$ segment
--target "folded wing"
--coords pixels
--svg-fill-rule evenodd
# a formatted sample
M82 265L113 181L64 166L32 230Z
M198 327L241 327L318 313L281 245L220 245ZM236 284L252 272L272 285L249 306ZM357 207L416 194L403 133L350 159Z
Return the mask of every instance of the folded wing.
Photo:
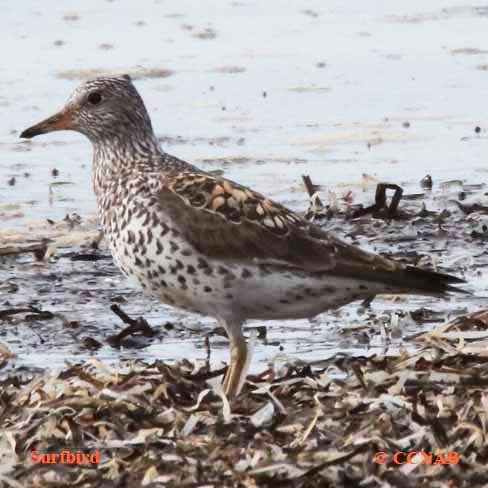
M409 266L362 250L342 241L288 209L245 187L226 179L206 174L186 171L169 176L165 175L160 201L187 240L202 254L210 257L263 264L272 264L296 268L313 273L327 272L332 275L352 277L369 281L382 282L406 291L433 294L454 290L448 284L464 282L457 278Z

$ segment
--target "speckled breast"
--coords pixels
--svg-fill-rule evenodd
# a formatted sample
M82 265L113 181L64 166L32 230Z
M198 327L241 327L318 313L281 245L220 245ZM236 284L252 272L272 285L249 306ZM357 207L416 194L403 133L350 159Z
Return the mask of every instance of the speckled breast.
M176 227L165 213L158 200L153 194L157 195L157 189L148 187L147 183L131 182L123 184L113 185L112 190L97 193L100 216L103 229L115 262L123 274L140 285L145 293L155 296L165 303L201 313L216 313L208 303L217 305L216 292L223 301L230 299L230 293L223 294L219 293L227 271L221 266L220 272L193 249L191 245L184 240Z

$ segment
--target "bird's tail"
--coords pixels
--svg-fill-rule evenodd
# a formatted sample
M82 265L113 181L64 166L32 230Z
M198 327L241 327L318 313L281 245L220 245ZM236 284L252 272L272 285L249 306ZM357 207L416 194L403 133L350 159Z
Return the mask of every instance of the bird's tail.
M469 292L461 288L454 286L466 283L465 280L452 275L427 270L412 266L407 266L401 272L393 273L391 282L401 288L405 288L404 293L414 293L437 296L449 293L460 293L469 294Z
M373 288L376 294L388 293L399 294L415 294L441 297L452 292L469 294L469 292L456 286L465 283L463 279L447 274L440 273L411 266L397 267L397 269L391 269L376 267L358 270L357 268L342 266L339 274L344 277L360 279L367 283L374 284Z
M369 279L378 283L383 283L395 293L410 294L416 294L432 296L443 296L449 293L460 293L469 294L469 292L456 286L465 283L465 280L451 275L427 270L412 266L406 266L404 269L392 271L380 270L372 271Z

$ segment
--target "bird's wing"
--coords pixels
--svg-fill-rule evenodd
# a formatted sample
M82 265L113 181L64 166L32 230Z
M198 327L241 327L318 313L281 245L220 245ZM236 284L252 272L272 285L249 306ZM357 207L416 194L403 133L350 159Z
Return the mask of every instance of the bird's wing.
M159 202L187 240L203 255L224 259L285 265L313 272L328 271L340 273L342 267L352 268L352 274L366 268L390 271L401 269L402 265L343 242L286 208L245 187L226 179L199 172L184 171L171 175L165 173Z

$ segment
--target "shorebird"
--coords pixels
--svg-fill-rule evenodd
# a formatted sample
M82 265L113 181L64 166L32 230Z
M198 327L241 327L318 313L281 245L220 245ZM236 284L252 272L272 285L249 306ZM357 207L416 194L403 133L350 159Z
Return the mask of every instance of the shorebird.
M465 282L456 277L406 265L348 244L283 206L248 188L225 178L212 175L163 151L160 147L143 101L128 75L97 78L84 82L73 93L61 111L22 132L20 137L27 138L54 131L73 130L86 135L93 145L93 181L102 227L114 260L124 275L136 278L146 293L155 296L163 303L216 318L225 329L230 342L231 358L224 380L224 391L231 398L241 390L248 349L241 329L247 319L288 319L309 318L351 302L384 293L442 296L452 291L461 291L452 284Z

